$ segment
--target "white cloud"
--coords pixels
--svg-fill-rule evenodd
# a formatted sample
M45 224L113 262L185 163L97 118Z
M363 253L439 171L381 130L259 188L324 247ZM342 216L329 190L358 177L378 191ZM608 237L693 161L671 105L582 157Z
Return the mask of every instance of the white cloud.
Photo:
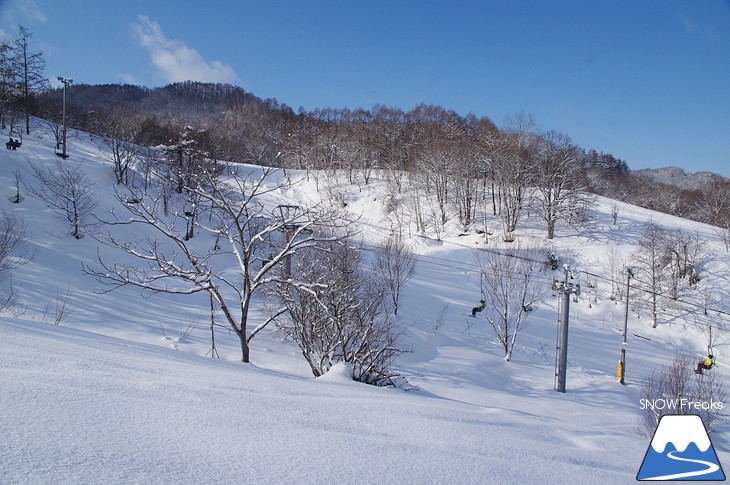
M27 18L39 21L45 23L47 20L45 13L43 13L34 0L17 0L17 7Z
M47 21L47 17L43 11L38 6L34 0L0 0L0 16L3 20L12 24L25 23L30 20L44 23Z
M151 60L161 77L167 82L177 82L189 80L205 82L234 83L238 80L238 76L229 65L216 61L207 61L194 49L188 47L184 42L174 39L168 39L163 32L159 24L140 14L139 22L132 25L133 31L138 41L149 52Z
M117 76L123 83L127 84L140 86L144 84L138 80L134 75L127 73L120 73Z
M715 37L715 28L710 25L705 25L682 13L678 12L675 15L675 19L683 28L687 32L694 35L697 35L706 40L713 40Z
M34 22L47 23L47 17L44 12L40 9L34 0L0 0L0 22L9 25L26 25L30 22ZM0 30L0 38L14 38L17 32L11 33Z

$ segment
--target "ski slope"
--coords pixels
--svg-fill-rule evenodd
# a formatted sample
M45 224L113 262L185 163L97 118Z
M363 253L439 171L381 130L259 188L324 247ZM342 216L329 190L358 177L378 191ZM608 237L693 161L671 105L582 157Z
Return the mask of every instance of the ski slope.
M706 242L702 295L688 295L687 304L730 311L727 296L730 258L712 227L622 204L617 226L611 220L609 200L597 198L590 228L558 227L553 250L564 255L586 292L571 305L566 394L553 391L558 297L550 293L530 315L528 325L521 333L511 362L506 362L483 315L474 320L465 316L480 297L477 253L501 248L498 220L489 218L490 240L448 224L440 235L403 230L418 257L415 277L405 286L399 316L408 330L403 344L412 350L397 365L414 390L382 389L350 382L343 367L315 380L295 346L272 328L257 335L251 344L251 364L242 365L236 336L219 329L215 338L221 359L210 359L209 302L205 296L146 295L128 288L98 295L98 283L80 272L82 262L93 262L100 244L92 238L71 239L64 224L39 201L26 195L21 204L12 204L16 170L29 178L29 164L55 164L52 139L38 128L17 151L0 150L0 208L22 215L31 233L35 259L14 273L13 284L20 285L24 313L0 315L0 439L0 483L500 483L566 483L633 483L650 440L637 434L642 379L681 352L704 357L707 321L723 322L721 315L664 316L656 330L640 305L629 316L626 387L615 381L624 318L623 303L608 300L607 277L608 254L627 262L647 221L697 234ZM387 181L377 177L359 187L324 175L287 173L298 182L289 190L270 194L270 204L315 202L336 191L359 222L361 243L367 248L381 241L394 227L393 217L384 210ZM112 170L90 135L71 131L68 163L78 164L93 182L100 214L114 206ZM545 243L543 226L534 214L517 231L518 240ZM721 462L730 463L728 425L722 422L711 437ZM57 326L52 324L54 312L68 294L70 314ZM724 374L725 339L714 346L720 367L712 371ZM548 285L560 272L539 273ZM101 247L106 258L115 254Z

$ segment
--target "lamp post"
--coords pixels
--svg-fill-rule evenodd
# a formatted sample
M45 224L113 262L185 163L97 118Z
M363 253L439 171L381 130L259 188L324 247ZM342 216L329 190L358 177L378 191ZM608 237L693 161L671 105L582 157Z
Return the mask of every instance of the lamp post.
M64 85L63 90L63 138L62 153L57 153L57 155L63 158L68 158L66 150L67 146L66 141L67 128L66 117L66 90L67 86L73 83L73 79L60 76L56 78Z

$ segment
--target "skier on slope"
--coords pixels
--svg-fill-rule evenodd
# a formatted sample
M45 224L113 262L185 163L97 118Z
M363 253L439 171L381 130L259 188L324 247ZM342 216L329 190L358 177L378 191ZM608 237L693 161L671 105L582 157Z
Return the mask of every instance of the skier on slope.
M709 354L707 360L701 361L698 363L697 368L695 372L698 374L703 374L703 369L710 370L715 364L714 358L712 354Z
M485 308L486 304L484 300L482 299L479 304L479 305L473 308L471 312L471 316L474 317L476 317L476 313L480 312Z

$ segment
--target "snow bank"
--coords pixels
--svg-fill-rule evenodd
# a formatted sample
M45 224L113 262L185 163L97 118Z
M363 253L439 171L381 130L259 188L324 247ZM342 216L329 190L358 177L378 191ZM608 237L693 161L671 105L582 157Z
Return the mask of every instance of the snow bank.
M317 378L317 381L322 382L344 383L353 382L353 368L352 364L345 362L339 362L334 365L323 375Z
M607 440L592 448L575 438L586 432L537 415L471 405L409 392L362 385L341 385L346 368L339 365L324 387L315 380L290 377L238 363L229 363L71 329L32 322L0 319L0 436L0 483L294 483L433 484L536 483L563 483L567 475L573 483L593 483L597 476L604 483L630 483L636 471L614 460L627 442ZM640 458L642 442L628 444Z

